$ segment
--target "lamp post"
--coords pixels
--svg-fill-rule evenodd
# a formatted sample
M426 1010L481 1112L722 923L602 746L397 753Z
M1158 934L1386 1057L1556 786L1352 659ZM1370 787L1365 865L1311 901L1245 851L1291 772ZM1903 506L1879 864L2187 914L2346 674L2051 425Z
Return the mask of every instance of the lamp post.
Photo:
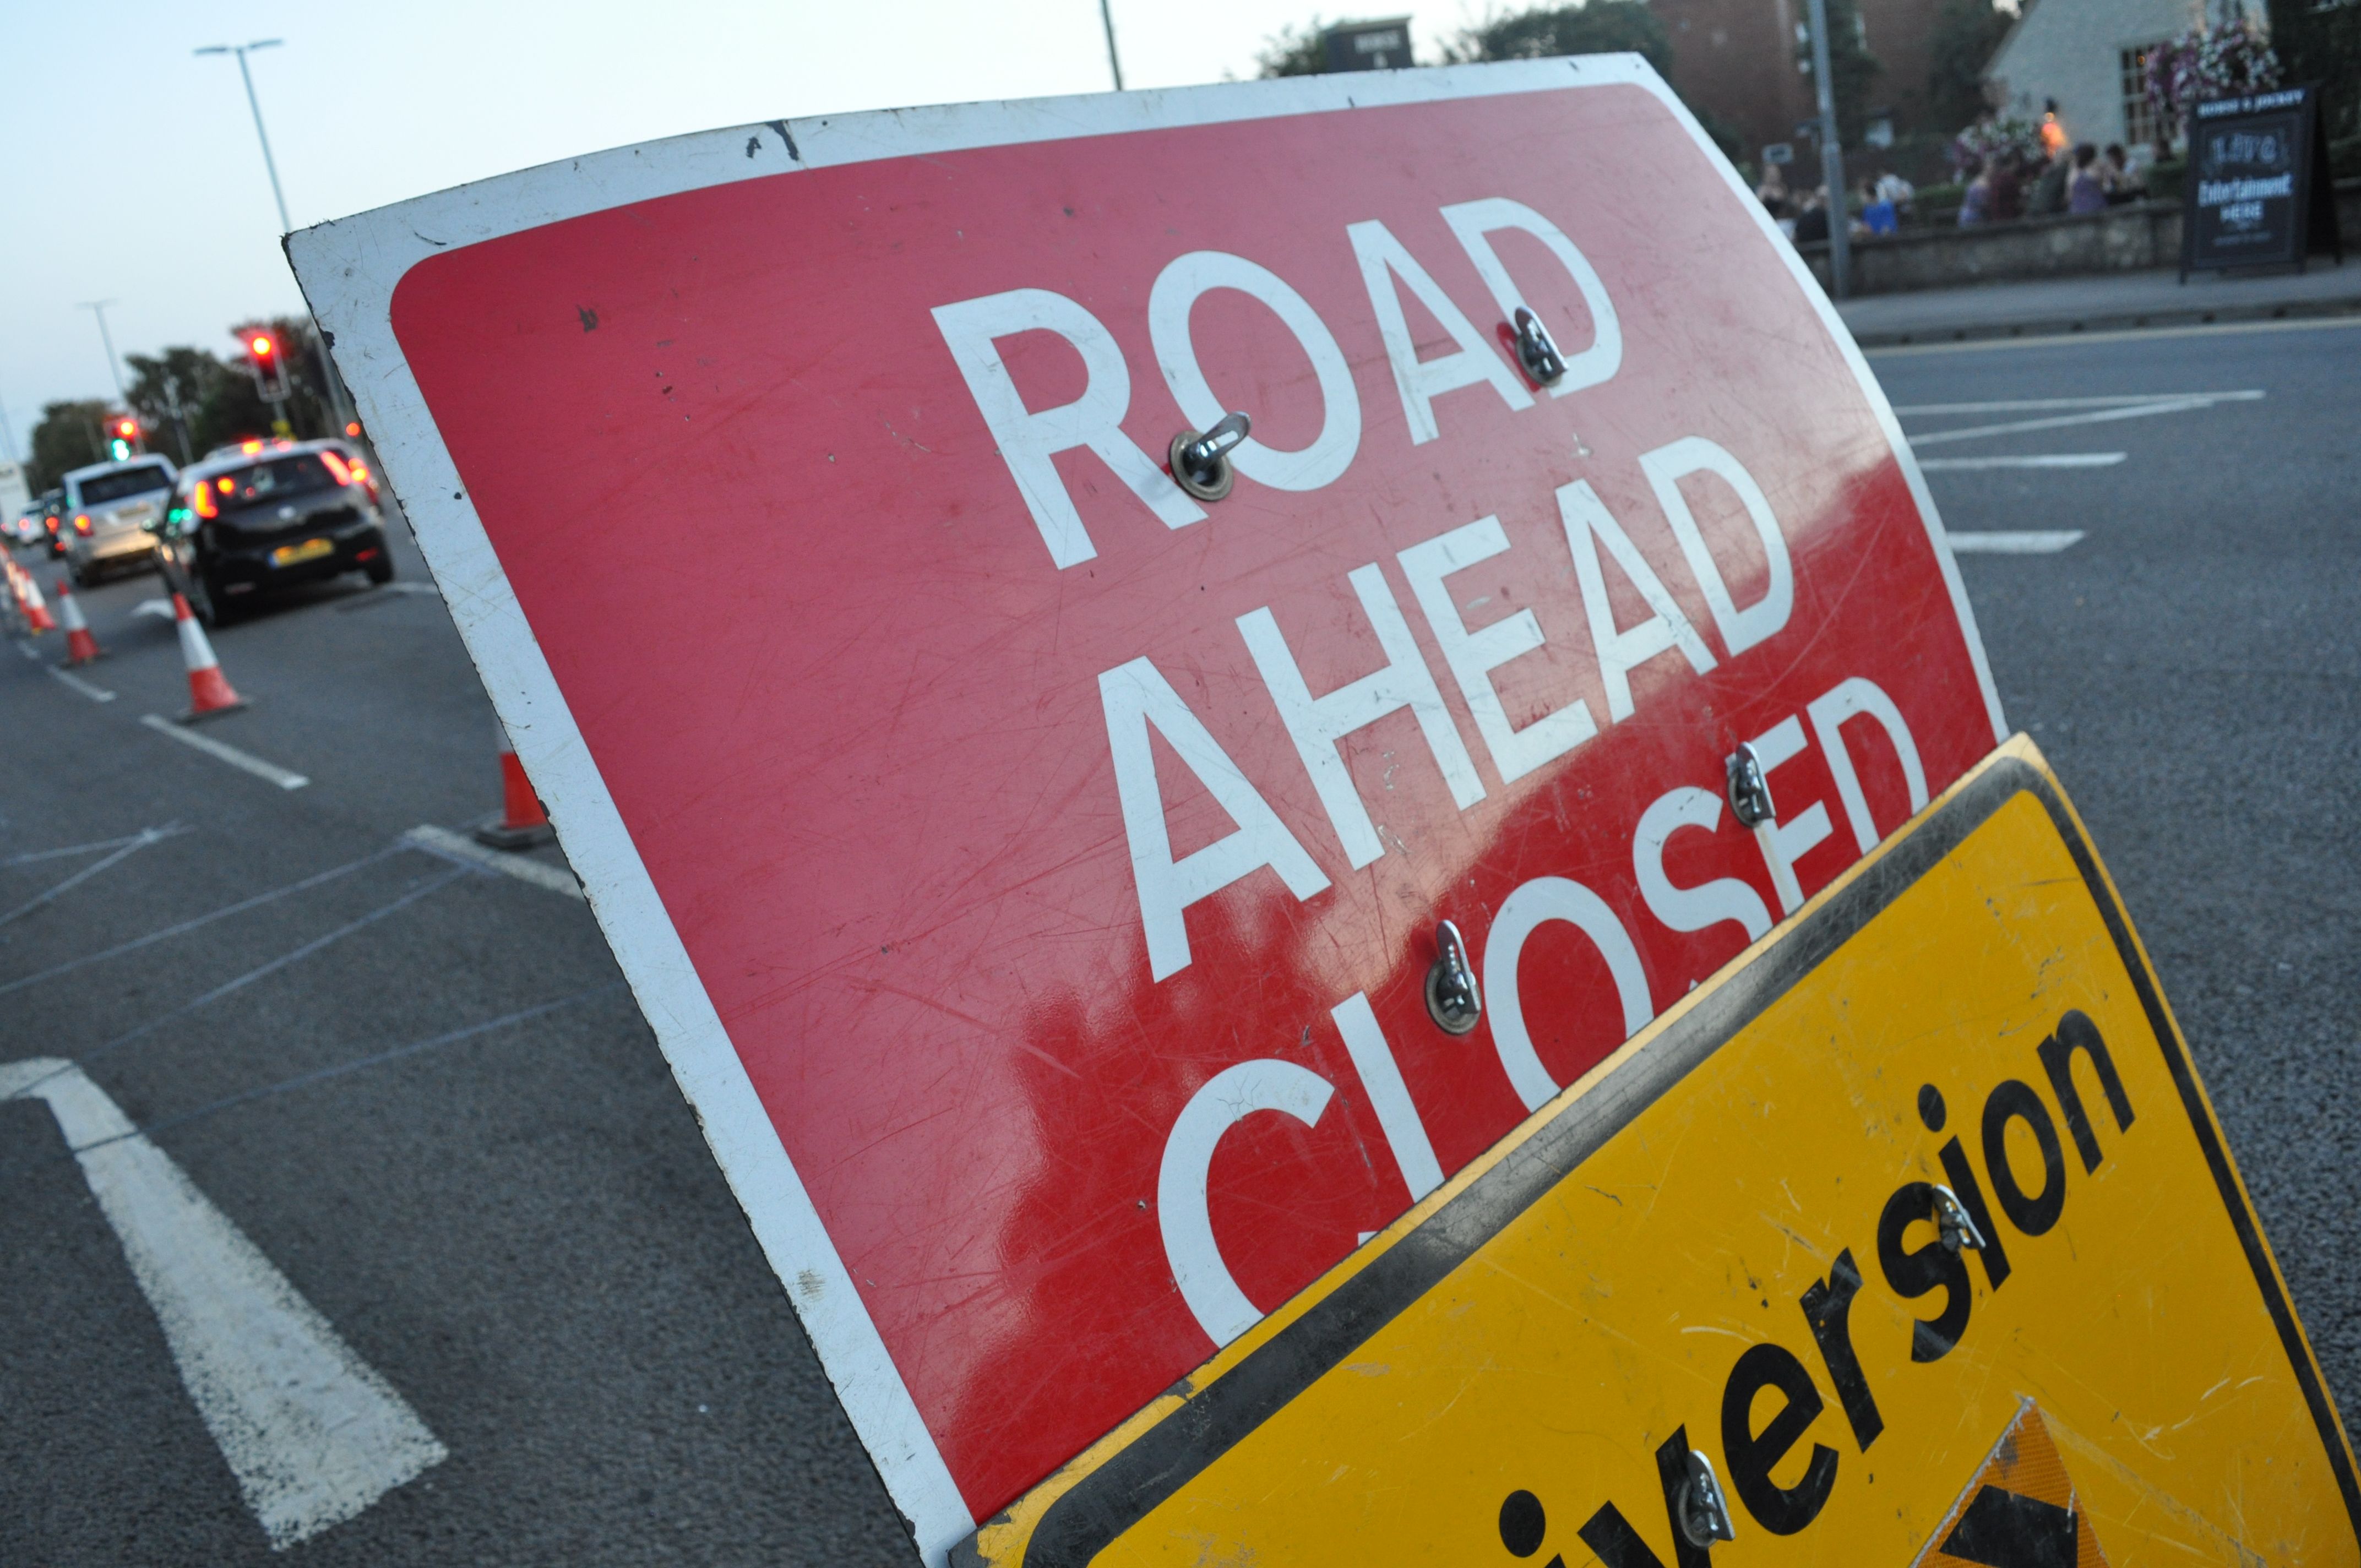
M104 316L104 310L118 302L107 300L97 302L82 302L78 308L92 309L96 320L112 379L116 391L118 403L127 408L127 398L120 374L120 369Z
M1847 298L1849 282L1849 203L1833 92L1827 0L1810 0L1809 8L1817 105L1821 125L1819 137L1828 225L1831 293L1838 301Z
M249 52L281 46L282 39L270 38L242 45L221 45L200 47L192 52L196 55L236 55L276 203L282 236L293 231L247 59ZM353 421L351 411L345 403L343 391L324 342L315 333L314 346L326 400L339 433Z
M1120 92L1125 88L1111 13L1111 0L1099 0L1115 90Z

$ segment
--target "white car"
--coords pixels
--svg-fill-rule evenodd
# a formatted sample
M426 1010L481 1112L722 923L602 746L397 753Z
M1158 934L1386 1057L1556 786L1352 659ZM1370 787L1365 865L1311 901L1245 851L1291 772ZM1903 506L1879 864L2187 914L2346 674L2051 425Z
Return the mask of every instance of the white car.
M108 571L140 570L153 564L157 541L148 526L160 520L179 473L168 458L151 455L123 461L91 466L68 472L63 480L65 502L60 523L71 576L77 586L88 587Z

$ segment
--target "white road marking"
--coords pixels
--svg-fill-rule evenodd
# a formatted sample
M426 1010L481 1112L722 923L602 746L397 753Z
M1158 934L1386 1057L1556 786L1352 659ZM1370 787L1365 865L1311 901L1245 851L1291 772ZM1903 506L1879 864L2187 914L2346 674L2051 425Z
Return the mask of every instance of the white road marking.
M282 768L237 749L179 725L158 715L143 716L142 724L291 792L308 785L308 777Z
M115 848L113 852L64 880L26 904L0 915L0 925L5 925L48 904L81 883L99 874L144 847L189 830L176 824L161 829L146 829Z
M1862 349L1864 356L1882 357L2051 347L2074 345L2201 337L2228 334L2320 331L2361 327L2361 317L2345 315L2207 323L2169 327L2134 328L2096 332L2056 333L2035 336L1993 337L1922 344L1896 345Z
M2061 531L2023 531L1949 532L1947 538L1954 554L2041 554L2061 553L2086 536L2082 530Z
M15 644L21 655L29 661L38 661L42 656L38 648L32 641L20 640Z
M157 829L144 829L140 832L111 839L21 853L0 860L0 867L11 867L45 861L119 849L141 841ZM188 830L174 823L161 831L170 833Z
M149 616L169 621L175 620L175 612L169 598L150 598L138 601L130 613L135 616Z
M100 687L64 669L53 665L49 667L49 673L55 678L94 701L103 703L115 700L115 693Z
M1963 458L1923 458L1918 465L1922 471L1961 471L1996 469L2076 469L2111 466L2125 461L2127 453L2060 454Z
M2196 400L2248 400L2259 399L2265 394L2257 390L2221 392L2195 391L2166 394L2129 394L2087 397L1993 400L1898 406L1892 411L1898 416L1984 413L2110 408L2152 403L2177 403Z
M71 1061L38 1058L0 1066L0 1099L36 1097L48 1102L160 1325L183 1383L274 1551L286 1549L360 1513L386 1493L448 1457L447 1451L391 1387L351 1349L246 1235Z
M2092 411L1932 433L1908 437L1914 449L1928 445L2205 409L2224 401L2260 400L2264 395L2260 390L2188 398L2173 401L2135 404Z
M586 897L572 873L519 853L492 850L466 836L434 825L420 825L404 833L402 840L434 855L511 876L533 885L581 901Z

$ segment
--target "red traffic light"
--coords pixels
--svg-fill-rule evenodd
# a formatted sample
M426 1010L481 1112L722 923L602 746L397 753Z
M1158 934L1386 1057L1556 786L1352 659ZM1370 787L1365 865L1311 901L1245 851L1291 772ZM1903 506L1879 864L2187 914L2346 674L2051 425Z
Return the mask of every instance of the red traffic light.
M133 439L137 434L137 424L135 418L126 417L116 422L115 429L117 435L126 440Z
M256 356L268 357L275 353L276 345L271 337L266 334L258 334L251 341L251 348Z

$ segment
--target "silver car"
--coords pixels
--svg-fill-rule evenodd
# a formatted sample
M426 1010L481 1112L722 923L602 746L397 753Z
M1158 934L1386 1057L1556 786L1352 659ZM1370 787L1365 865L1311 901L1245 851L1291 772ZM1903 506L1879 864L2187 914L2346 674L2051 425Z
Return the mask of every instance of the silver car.
M156 541L148 526L161 518L178 475L170 460L152 454L125 461L91 466L68 472L63 482L65 499L60 529L71 575L76 586L88 587L108 572L142 570L153 565Z

